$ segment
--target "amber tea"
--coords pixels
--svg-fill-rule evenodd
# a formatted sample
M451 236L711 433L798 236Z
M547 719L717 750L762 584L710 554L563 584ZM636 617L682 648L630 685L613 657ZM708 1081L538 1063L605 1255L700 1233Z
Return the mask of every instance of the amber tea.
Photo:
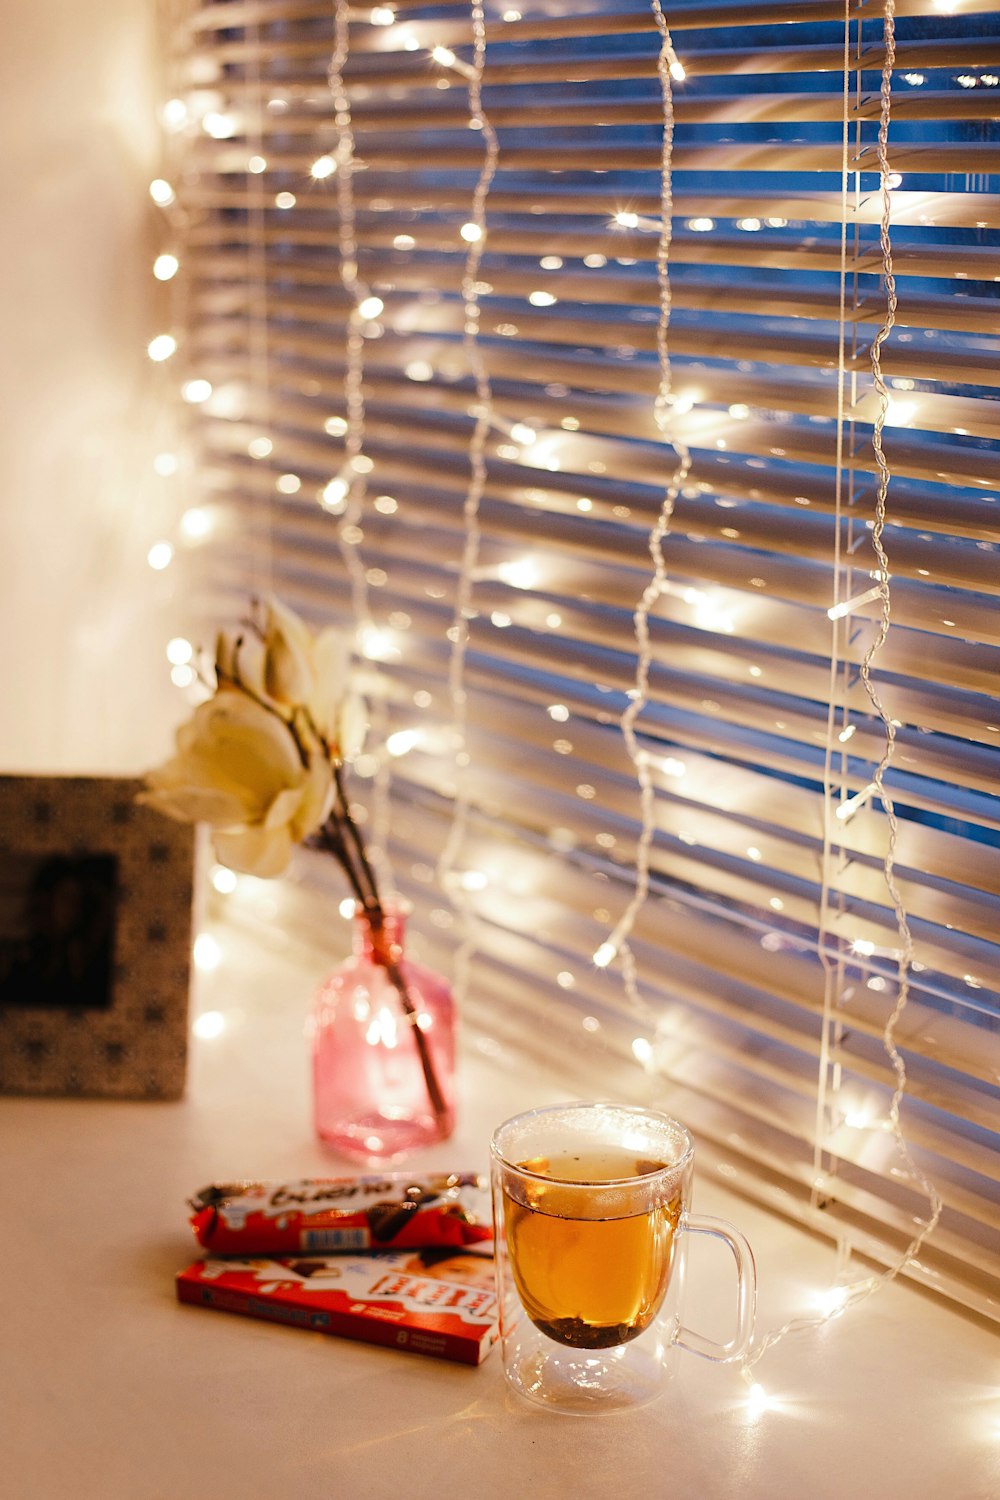
M534 1324L550 1338L569 1347L599 1349L622 1344L642 1333L659 1311L669 1283L682 1204L677 1183L668 1197L663 1190L665 1163L640 1157L625 1147L603 1146L593 1150L536 1157L516 1163L525 1176L505 1182L503 1192L504 1225L511 1270L523 1307ZM642 1179L650 1177L649 1192L642 1192Z
M659 1111L606 1101L555 1103L511 1117L496 1128L490 1144L500 1338L506 1382L516 1393L550 1410L579 1413L632 1409L656 1398L668 1386L676 1350L689 1350L717 1362L742 1358L750 1344L754 1322L755 1275L752 1252L741 1232L721 1221L690 1212L695 1146L686 1127ZM709 1236L728 1245L736 1267L734 1335L726 1344L708 1338L682 1321L684 1265L692 1236Z

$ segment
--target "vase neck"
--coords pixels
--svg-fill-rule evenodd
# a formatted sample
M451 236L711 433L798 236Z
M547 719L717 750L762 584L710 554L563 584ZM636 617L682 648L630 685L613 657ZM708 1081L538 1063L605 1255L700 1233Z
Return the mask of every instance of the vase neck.
M402 959L405 931L405 915L397 910L384 911L381 925L376 924L369 913L361 910L354 913L353 946L355 955L376 963L397 962Z

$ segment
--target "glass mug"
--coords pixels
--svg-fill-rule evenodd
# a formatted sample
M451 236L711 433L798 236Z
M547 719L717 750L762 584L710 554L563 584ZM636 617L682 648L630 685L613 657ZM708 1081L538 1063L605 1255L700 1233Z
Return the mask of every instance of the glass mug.
M752 1338L756 1292L755 1265L749 1243L733 1225L689 1213L694 1151L691 1137L681 1124L656 1111L610 1103L570 1103L535 1109L500 1124L491 1141L491 1171L502 1356L506 1380L520 1394L551 1409L580 1413L640 1406L658 1396L670 1380L675 1348L686 1349L721 1363L742 1358ZM730 1341L722 1345L682 1326L679 1317L686 1242L692 1234L708 1234L728 1244L736 1263L736 1329Z

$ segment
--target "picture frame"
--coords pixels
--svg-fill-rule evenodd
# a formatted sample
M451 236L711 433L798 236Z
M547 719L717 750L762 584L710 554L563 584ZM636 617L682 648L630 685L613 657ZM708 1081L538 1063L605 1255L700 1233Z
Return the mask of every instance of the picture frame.
M132 777L0 776L0 1093L176 1100L183 1093L186 1070L195 878L195 830L137 802L143 783Z

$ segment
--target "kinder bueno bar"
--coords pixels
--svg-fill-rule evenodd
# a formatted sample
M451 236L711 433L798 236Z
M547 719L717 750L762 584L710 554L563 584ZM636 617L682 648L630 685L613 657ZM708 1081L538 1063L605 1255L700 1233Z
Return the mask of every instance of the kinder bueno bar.
M475 1174L438 1174L419 1179L410 1174L390 1173L377 1176L274 1182L252 1182L204 1187L191 1201L192 1225L197 1241L214 1254L260 1255L348 1252L373 1249L464 1246L492 1238L490 1200L485 1180Z
M497 1309L492 1256L478 1251L445 1247L348 1256L266 1259L208 1259L196 1262L176 1277L179 1301L476 1366L483 1361L497 1337Z

